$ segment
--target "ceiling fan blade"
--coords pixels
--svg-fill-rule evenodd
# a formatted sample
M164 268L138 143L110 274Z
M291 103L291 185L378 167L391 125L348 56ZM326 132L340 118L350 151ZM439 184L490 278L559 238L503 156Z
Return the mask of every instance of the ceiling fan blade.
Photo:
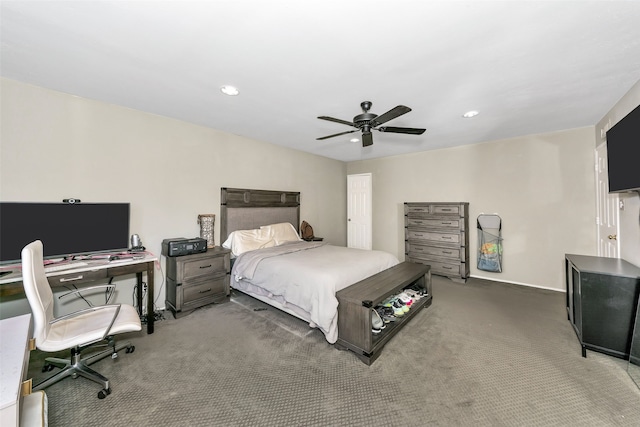
M419 135L423 134L426 130L427 129L417 128L394 127L380 127L376 129L381 132L396 133L410 134Z
M369 146L373 144L373 141L371 132L363 132L362 137L362 146L365 147Z
M399 105L394 108L381 115L376 117L374 120L376 122L376 126L384 123L411 111L411 108L401 105Z
M323 137L317 138L315 139L318 140L323 140L338 136L347 134L355 132L359 130L360 129L355 129L353 130L347 131L331 135Z
M319 116L318 119L320 119L334 122L344 124L346 125L355 127L354 123L339 119L327 116Z

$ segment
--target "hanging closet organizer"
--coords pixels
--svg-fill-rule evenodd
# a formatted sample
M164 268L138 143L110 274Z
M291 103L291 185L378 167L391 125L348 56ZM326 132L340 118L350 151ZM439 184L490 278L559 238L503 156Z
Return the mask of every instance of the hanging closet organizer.
M501 226L501 219L499 215L495 214L480 214L477 219L478 239L478 255L477 268L480 270L494 272L502 272L502 247Z

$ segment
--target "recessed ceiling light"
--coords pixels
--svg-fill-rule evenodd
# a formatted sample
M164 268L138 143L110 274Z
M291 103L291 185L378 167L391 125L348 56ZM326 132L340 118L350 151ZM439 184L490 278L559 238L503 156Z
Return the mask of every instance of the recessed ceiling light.
M351 140L350 138L350 142L355 142L353 143L358 142L359 142L359 139L357 138L352 138Z
M471 118L479 114L479 112L475 110L471 110L463 114L463 117L466 118Z
M220 88L221 92L227 95L231 96L235 96L239 94L239 92L237 88L233 86L229 85L225 85Z

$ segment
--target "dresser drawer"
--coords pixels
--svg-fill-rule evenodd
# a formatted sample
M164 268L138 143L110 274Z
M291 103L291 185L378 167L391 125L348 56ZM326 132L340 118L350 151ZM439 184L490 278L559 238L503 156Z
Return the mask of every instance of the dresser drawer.
M462 222L458 219L429 219L412 217L408 217L406 225L410 227L436 228L453 229L458 230L462 228L461 226Z
M454 215L462 216L461 206L456 204L426 204L422 205L407 205L406 212L410 217L413 214L425 214L436 215L440 214L447 215Z
M435 214L453 214L460 215L460 205L432 205L433 210L432 213Z
M412 205L406 207L406 212L408 215L417 214L431 214L430 205L418 206L416 206Z
M461 276L466 277L463 272L462 264L458 263L449 263L442 261L431 259L423 259L419 257L412 257L410 261L431 266L432 272L440 275L451 276Z
M107 269L101 269L97 270L90 270L67 274L53 275L47 277L50 287L57 287L99 280L107 278Z
M461 240L461 233L446 233L426 231L421 231L407 229L407 238L410 240L420 240L439 243L460 244Z
M461 258L461 251L465 250L462 248L448 248L442 247L428 246L406 242L405 252L409 254L409 256L415 256L426 255L432 257L448 258L459 259Z
M218 297L227 295L227 288L229 276L225 274L214 278L206 278L191 282L190 284L184 283L182 286L183 308L187 308L188 305L203 298Z

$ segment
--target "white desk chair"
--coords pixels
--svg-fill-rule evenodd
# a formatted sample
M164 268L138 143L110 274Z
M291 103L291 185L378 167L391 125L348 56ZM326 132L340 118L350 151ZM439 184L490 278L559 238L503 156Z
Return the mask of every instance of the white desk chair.
M102 399L111 393L109 380L89 367L89 365L110 355L116 359L119 349L126 348L127 353L133 352L135 347L128 343L116 345L112 335L141 330L141 323L137 312L133 306L125 304L96 306L55 318L53 313L54 297L45 273L43 259L43 246L41 241L37 240L22 248L22 274L24 289L32 311L34 322L34 336L37 348L45 352L55 352L70 349L71 359L47 358L43 371L51 370L55 366L63 369L35 386L33 390L41 390L69 376L75 378L81 376L101 384L103 388L98 394L98 398ZM84 358L81 357L81 350L105 340L109 348ZM77 294L82 291L97 288L92 287L72 292ZM113 287L113 285L106 285L100 287Z

